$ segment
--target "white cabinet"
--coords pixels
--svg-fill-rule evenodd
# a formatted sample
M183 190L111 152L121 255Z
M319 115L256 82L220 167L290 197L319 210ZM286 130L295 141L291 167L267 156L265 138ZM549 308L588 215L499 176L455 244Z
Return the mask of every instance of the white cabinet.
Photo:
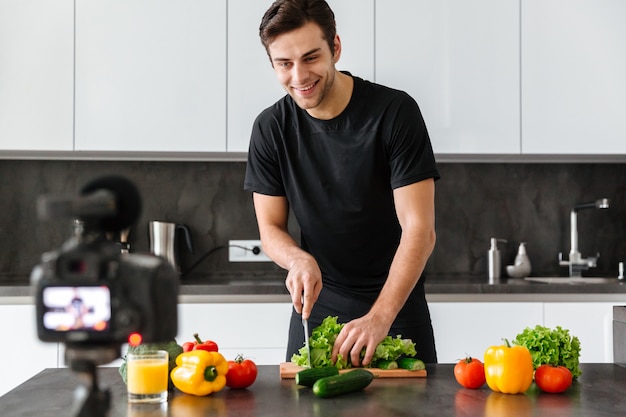
M209 339L217 342L220 352L230 361L240 354L255 361L259 365L275 365L285 361L289 323L292 309L292 305L288 303L222 303L218 304L179 304L179 329L177 339L178 343L182 345L185 341L193 340L193 334L197 332L202 339Z
M612 325L614 305L623 305L623 302L449 302L429 302L432 319L439 363L453 363L469 354L482 360L486 347L502 344L502 339L506 338L511 341L527 327L534 328L537 324L554 329L558 326L569 330L570 334L579 338L581 345L580 363L613 363L613 338Z
M566 154L626 154L626 149L626 63L626 3L622 0L522 0L522 131L523 153Z
M485 350L490 346L503 344L503 339L513 340L517 334L522 332L525 328L543 324L543 303L535 302L432 302L429 305L434 332L439 363L455 363L468 355L483 360Z
M0 1L0 150L71 150L73 145L73 12L74 0L45 1L41 0L21 1Z
M578 302L567 303L561 302L545 303L545 326L552 328L559 326L570 331L570 335L579 337L581 345L580 362L595 363L613 362L613 333L612 326L614 305L623 305L623 303L597 302L582 303Z
M35 306L31 305L0 305L0 333L2 337L2 343L0 343L0 358L2 358L2 378L0 378L0 396L14 388L45 368L53 368L58 366L57 355L58 343L44 343L39 340L36 333Z
M170 151L174 152L197 151L224 151L226 140L226 0L215 1L189 0L175 1L156 0L76 0L76 89L75 94L76 116L75 151ZM248 84L251 92L255 86Z
M279 84L275 76L268 57L259 37L259 26L264 12L272 3L255 0L229 0L228 35L228 96L227 127L228 131L227 150L233 152L247 152L253 122L258 114L264 109L270 106L286 93Z
M233 152L247 152L253 122L258 114L286 94L277 80L259 36L259 26L264 13L272 3L255 0L229 0L228 39L228 133L227 150ZM350 71L352 74L373 81L374 70L374 0L329 0L329 5L333 8L337 24L337 31L342 42L342 56L337 64L337 69ZM358 18L355 18L355 10L358 10Z
M407 91L420 105L436 153L520 154L521 150L520 141L520 113L519 0L394 0L376 2L376 82Z

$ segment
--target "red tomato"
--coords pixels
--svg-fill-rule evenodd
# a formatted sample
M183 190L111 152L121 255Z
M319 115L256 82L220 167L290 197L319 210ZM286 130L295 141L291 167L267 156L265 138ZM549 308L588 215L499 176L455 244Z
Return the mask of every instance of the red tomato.
M226 385L231 388L236 389L242 389L248 387L253 384L257 376L257 366L251 359L244 359L242 355L238 355L234 361L228 361L229 368L226 377L227 380Z
M572 374L570 370L563 366L556 366L544 364L538 367L535 372L535 382L539 388L543 391L551 393L561 393L568 389L572 382Z
M454 368L454 374L457 381L460 385L466 388L475 389L482 387L485 384L486 380L483 363L478 358L467 357L456 364Z

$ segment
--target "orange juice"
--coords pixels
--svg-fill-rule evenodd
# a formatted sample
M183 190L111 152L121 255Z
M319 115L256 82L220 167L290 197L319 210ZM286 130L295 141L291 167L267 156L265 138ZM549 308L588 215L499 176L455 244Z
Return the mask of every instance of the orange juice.
M128 391L134 394L153 394L160 393L167 390L168 380L168 364L167 360L155 358L135 359L129 362L127 371Z

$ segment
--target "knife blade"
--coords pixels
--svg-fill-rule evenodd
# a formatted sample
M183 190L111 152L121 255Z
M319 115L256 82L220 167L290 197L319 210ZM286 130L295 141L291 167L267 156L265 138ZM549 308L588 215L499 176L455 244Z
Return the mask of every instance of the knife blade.
M311 352L309 340L309 333L308 320L303 318L302 321L304 331L305 347L307 351L307 368L311 369Z

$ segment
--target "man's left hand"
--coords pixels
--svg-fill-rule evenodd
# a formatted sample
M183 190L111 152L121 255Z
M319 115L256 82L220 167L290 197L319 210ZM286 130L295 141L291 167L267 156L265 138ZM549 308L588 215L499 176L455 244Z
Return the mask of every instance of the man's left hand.
M346 323L336 339L333 347L332 358L333 364L340 353L344 359L350 358L351 366L365 366L369 365L374 355L377 345L387 336L390 325L368 315L362 317ZM365 355L362 360L360 356L363 348L366 348Z

